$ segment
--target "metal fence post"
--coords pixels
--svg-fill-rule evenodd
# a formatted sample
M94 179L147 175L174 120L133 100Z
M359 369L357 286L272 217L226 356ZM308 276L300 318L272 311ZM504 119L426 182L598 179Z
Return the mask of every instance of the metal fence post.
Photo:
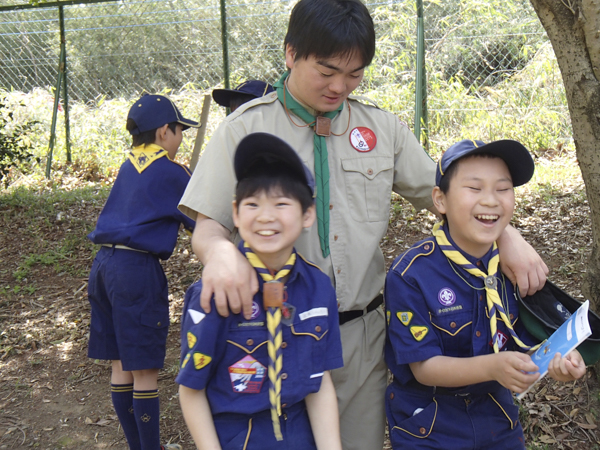
M63 81L63 95L64 103L65 125L65 136L66 144L67 162L72 163L70 140L70 124L69 113L68 90L67 79L68 75L67 66L67 60L66 43L64 23L64 13L62 4L59 8L59 21L60 31L61 53L63 57L61 63L61 69Z
M228 42L227 21L226 4L226 0L220 0L221 29L223 60L224 84L225 89L230 89L230 76L229 61ZM227 108L227 114L231 111Z
M416 0L417 10L417 56L416 79L416 92L415 115L415 134L418 140L421 141L421 132L423 128L423 143L426 148L427 146L427 90L426 79L424 33L424 21L423 4L422 0Z

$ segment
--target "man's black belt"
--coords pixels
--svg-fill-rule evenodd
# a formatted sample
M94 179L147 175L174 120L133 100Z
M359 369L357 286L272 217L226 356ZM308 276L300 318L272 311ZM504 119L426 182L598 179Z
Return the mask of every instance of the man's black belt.
M360 317L373 311L383 304L383 294L380 294L374 298L365 309L361 310L354 310L342 312L339 313L339 324L342 325L347 322L355 319Z

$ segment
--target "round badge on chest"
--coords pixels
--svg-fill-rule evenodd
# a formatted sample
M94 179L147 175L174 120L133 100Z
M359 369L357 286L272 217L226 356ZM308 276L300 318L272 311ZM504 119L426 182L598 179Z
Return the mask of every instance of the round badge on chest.
M350 142L353 148L360 152L366 153L372 151L375 147L377 142L377 138L374 132L370 129L366 127L356 127L351 131L349 136Z

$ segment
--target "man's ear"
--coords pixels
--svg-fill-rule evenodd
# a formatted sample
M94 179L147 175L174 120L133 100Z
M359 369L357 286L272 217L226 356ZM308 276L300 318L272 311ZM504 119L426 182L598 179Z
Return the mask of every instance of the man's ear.
M313 203L306 211L303 215L303 228L310 228L313 224L316 219L316 207Z
M290 70L293 68L295 60L296 52L296 50L288 43L286 46L285 53L286 67Z
M433 189L432 193L432 197L434 205L439 213L442 214L446 214L446 207L445 209L446 198L445 194L444 194L437 185Z

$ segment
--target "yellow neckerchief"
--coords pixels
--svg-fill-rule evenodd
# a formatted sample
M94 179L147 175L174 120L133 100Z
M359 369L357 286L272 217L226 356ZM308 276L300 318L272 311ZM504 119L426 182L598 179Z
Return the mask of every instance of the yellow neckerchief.
M448 239L442 227L443 221L435 224L433 228L433 233L440 248L448 259L471 274L483 279L487 298L487 305L489 313L493 347L495 353L499 353L499 340L497 328L497 313L505 324L513 339L518 346L527 350L537 349L539 345L533 347L529 346L522 342L514 330L511 322L505 311L497 290L497 275L499 263L499 254L496 242L493 243L492 256L488 264L488 275L465 258L452 244Z
M156 160L167 155L168 158L168 152L161 147L155 144L147 144L134 147L128 155L128 158L140 174Z
M281 347L282 341L282 329L281 324L282 314L281 307L267 307L268 351L269 358L268 377L270 382L269 387L269 397L271 408L271 415L275 437L279 442L283 439L280 426L279 416L281 416L281 393L282 351ZM265 283L276 281L281 279L288 275L294 266L297 254L293 251L290 257L282 268L274 275L270 271L245 242L244 244L243 251L248 260L260 275Z

